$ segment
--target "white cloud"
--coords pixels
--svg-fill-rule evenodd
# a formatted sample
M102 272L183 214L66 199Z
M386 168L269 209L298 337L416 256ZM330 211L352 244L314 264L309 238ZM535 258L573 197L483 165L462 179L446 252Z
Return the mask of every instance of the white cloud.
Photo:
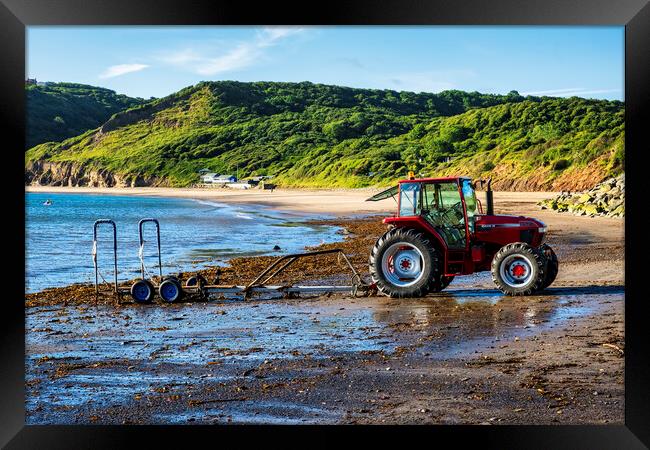
M238 70L252 65L261 55L260 49L253 45L247 43L243 43L221 56L210 58L201 58L195 66L195 70L198 74L205 75L215 75L221 73Z
M566 88L564 89L555 89L549 90L533 91L522 93L522 95L555 95L562 94L566 92L572 92L583 89L581 88Z
M580 95L595 94L610 93L621 92L621 89L598 89L596 90L588 90L580 91L579 93L573 94L571 95Z
M439 70L420 72L414 72L394 75L383 81L383 85L393 84L395 90L400 90L416 92L438 92L457 88L459 81L475 77L476 73L470 70L465 70L461 69L457 70Z
M262 46L266 46L274 44L275 42L295 34L302 33L306 29L299 27L265 27L258 35L258 43Z
M98 77L102 79L117 77L129 73L140 71L150 66L143 64L121 64L111 66L105 71Z
M197 52L191 49L185 49L180 51L166 54L158 57L159 61L173 65L182 65L196 62L201 60L201 55Z
M200 75L216 75L222 73L239 70L253 65L264 57L264 49L275 45L290 36L301 33L306 29L297 27L266 27L256 33L255 37L248 41L239 42L233 47L219 54L215 54L214 49L207 49L202 52L191 48L186 48L179 51L168 53L158 58L162 62L187 69Z
M521 93L521 95L544 96L568 97L575 96L580 96L597 94L610 93L620 92L622 89L597 89L591 90L583 88L564 88L562 89L557 89L537 91L533 91Z

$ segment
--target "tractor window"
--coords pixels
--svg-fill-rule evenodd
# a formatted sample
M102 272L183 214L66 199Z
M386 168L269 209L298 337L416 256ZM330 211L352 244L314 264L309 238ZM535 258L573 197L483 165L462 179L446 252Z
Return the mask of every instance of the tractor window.
M402 183L400 186L399 216L411 216L419 214L419 207L418 203L420 194L420 183Z
M423 200L426 206L423 212L426 220L429 221L445 240L450 248L464 248L466 241L465 218L461 197L456 183L448 182L446 183L431 183L425 184Z
M470 232L474 233L474 223L475 219L474 217L477 213L477 204L476 195L473 187L470 180L464 179L462 182L462 188L463 196L465 200L467 215L469 224Z

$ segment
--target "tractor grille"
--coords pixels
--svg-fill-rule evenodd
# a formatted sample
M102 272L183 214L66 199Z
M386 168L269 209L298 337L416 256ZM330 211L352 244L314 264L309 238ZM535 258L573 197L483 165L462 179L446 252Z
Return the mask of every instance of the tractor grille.
M525 243L530 244L532 243L533 235L533 230L529 229L530 230L522 230L520 233L520 241Z

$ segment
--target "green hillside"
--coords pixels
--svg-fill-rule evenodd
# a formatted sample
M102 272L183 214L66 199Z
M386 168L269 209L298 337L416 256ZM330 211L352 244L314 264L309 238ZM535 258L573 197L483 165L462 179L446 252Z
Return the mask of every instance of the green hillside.
M141 103L145 100L132 98L117 94L112 90L88 85L69 83L49 83L45 85L26 85L27 114L27 132L26 147L29 148L40 143L52 141L60 141L80 134L101 125L115 113Z
M308 83L277 83L203 82L171 95L117 114L99 128L59 143L46 143L30 149L26 154L27 172L26 181L59 184L83 183L85 172L117 173L121 183L148 180L143 183L185 186L198 181L197 170L207 168L221 173L239 171L240 177L252 175L274 175L281 185L309 187L355 187L385 185L414 169L430 176L444 174L493 175L496 187L508 189L543 189L585 182L593 183L623 171L624 106L622 102L555 98L523 97L516 93L497 95L451 91L433 94L357 89ZM54 166L66 166L65 170L43 175ZM59 178L72 171L77 174L74 181Z

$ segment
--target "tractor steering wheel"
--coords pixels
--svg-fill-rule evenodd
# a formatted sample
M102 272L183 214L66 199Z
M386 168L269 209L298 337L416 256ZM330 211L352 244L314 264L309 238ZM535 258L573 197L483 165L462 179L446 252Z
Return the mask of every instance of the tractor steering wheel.
M464 217L462 210L462 202L458 202L453 205L449 207L444 209L440 216L442 226L453 227L457 227Z
M452 210L455 215L457 220L460 221L464 219L464 214L463 209L462 202L458 202L449 208L450 212Z

